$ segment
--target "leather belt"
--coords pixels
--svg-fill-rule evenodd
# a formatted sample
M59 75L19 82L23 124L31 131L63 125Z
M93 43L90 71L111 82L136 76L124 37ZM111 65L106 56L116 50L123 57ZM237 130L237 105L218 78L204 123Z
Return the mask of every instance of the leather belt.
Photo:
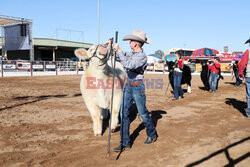
M137 85L138 85L143 82L141 81L136 81L132 82L128 81L128 83L130 86L134 86L137 87Z
M219 72L210 72L215 74Z

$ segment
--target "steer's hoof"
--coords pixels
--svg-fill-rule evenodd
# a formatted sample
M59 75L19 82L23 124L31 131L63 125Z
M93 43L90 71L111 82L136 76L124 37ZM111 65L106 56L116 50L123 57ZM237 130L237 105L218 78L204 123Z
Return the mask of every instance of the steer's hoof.
M102 136L102 131L99 130L97 131L98 130L94 131L94 135L97 136Z
M100 134L95 134L95 136L99 137L103 135Z
M111 133L115 133L115 129L111 129Z

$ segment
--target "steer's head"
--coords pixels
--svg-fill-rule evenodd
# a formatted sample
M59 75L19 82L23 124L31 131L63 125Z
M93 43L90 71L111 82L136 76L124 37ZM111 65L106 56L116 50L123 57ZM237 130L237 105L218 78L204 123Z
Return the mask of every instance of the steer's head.
M171 61L167 61L167 64L169 72L173 72L174 68L175 62Z
M205 69L203 68L207 69L208 67L207 66L207 62L209 61L205 60L201 60L200 62L202 66L202 69Z
M102 65L106 63L109 57L108 58L110 50L110 46L109 46L105 44L101 44L99 45L94 45L87 50L86 50L82 48L75 50L75 54L79 59L80 60L88 60L91 62L89 63L94 63L98 65Z

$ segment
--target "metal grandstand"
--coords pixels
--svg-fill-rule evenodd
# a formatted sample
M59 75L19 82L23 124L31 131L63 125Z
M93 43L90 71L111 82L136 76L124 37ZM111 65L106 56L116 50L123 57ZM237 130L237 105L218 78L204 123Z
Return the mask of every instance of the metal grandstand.
M28 31L27 31L29 34L29 42L31 47L30 50L30 60L34 60L34 56L33 39L32 33L33 27L33 21L29 19L22 18L10 16L2 15L0 15L0 20L1 36L3 37L2 40L2 60L5 57L7 57L7 51L5 45L6 38L4 28L10 26L19 25L28 24Z

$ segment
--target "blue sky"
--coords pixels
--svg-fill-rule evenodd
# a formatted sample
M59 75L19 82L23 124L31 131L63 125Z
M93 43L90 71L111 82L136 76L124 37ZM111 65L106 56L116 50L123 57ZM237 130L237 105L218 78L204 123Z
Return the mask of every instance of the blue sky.
M108 37L114 37L115 31L119 31L118 42L123 50L129 50L129 43L121 40L126 34L131 34L133 30L142 30L146 32L148 37L153 41L153 45L145 45L144 47L147 54L153 53L159 49L165 51L174 48L184 48L197 49L207 47L223 51L224 46L228 46L229 52L236 51L244 51L250 47L244 43L250 36L250 0L155 0L100 0L100 42L104 43ZM33 37L48 38L55 38L56 28L59 39L69 39L69 33L58 29L68 29L85 32L82 41L89 43L97 44L98 40L98 17L97 4L98 0L6 0L1 2L1 9L0 14L3 15L32 19L34 24L33 33ZM71 33L71 40L79 40L80 33Z

